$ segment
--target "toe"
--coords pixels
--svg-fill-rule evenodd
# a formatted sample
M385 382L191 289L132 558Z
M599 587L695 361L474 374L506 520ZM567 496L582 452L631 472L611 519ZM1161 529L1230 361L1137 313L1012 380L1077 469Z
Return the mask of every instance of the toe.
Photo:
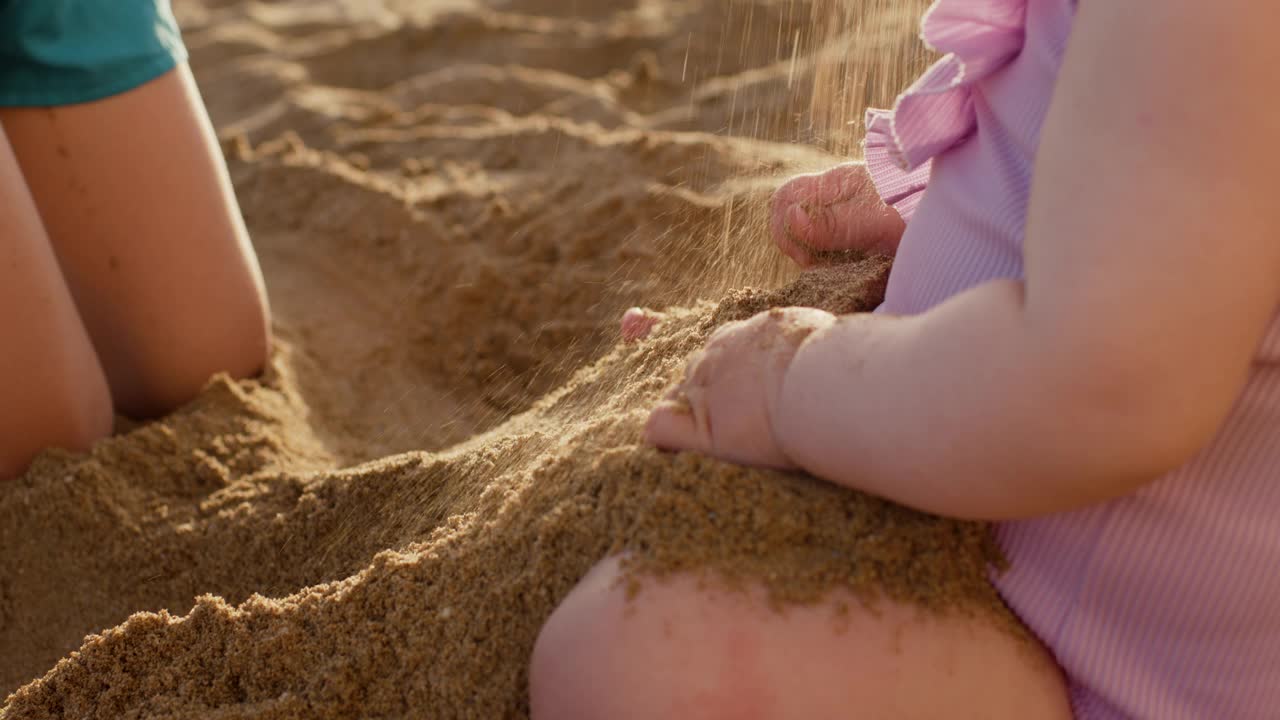
M639 307L634 307L627 310L622 317L620 324L621 335L626 342L633 342L646 338L663 317L661 313L652 312Z

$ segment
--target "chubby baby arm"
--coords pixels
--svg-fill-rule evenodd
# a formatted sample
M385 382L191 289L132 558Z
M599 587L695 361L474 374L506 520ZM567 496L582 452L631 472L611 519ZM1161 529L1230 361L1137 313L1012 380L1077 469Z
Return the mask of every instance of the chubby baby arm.
M1169 413L1157 394L1135 392L1122 364L1066 353L1029 324L1022 282L1000 281L980 286L920 316L905 318L864 314L838 317L810 308L775 309L720 328L690 361L684 377L651 414L645 430L648 442L667 449L697 451L743 464L805 470L829 481L867 491L925 511L963 518L1002 519L1062 511L1119 494L1158 474L1170 453Z
M1000 281L980 286L922 315L902 318L878 315L847 316L810 335L797 350L787 370L772 421L779 448L793 464L827 480L869 492L921 510L956 517L999 520L1064 511L1122 494L1168 469L1170 452L1162 446L1171 435L1160 430L1162 408L1134 393L1120 364L1066 354L1027 323L1022 282Z
M839 317L803 307L775 310L721 328L691 361L684 379L650 415L646 439L662 448L702 452L744 464L803 469L819 477L935 514L999 521L1065 511L1125 494L1180 464L1206 443L1228 410L1247 366L1248 347L1210 341L1198 347L1206 366L1177 354L1169 361L1170 345L1150 337L1130 346L1131 316L1121 311L1084 318L1090 305L1071 292L1059 308L1051 297L1034 297L1022 281L999 280L978 286L918 316L856 315ZM1176 345L1196 344L1194 330L1171 334ZM1156 321L1168 321L1158 306L1143 305Z
M1038 152L1024 248L1025 281L997 281L971 289L916 318L848 318L805 339L788 370L774 424L781 448L795 463L829 479L942 514L999 519L1060 511L1122 495L1186 462L1212 439L1247 381L1253 356L1280 306L1280 209L1270 197L1274 169L1260 159L1280 154L1280 101L1256 91L1280 55L1265 33L1280 17L1275 6L1230 0L1230 9L1187 0L1142 0L1136 4L1081 6ZM1187 138L1248 137L1204 153L1188 152ZM1196 102L1187 102L1186 87L1198 88Z

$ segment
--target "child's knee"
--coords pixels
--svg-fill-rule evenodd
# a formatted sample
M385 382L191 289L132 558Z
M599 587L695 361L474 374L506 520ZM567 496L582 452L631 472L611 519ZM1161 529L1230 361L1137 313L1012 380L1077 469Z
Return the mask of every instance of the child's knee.
M702 718L757 718L760 691L768 686L752 669L753 641L748 627L733 638L699 619L712 610L692 580L665 584L653 580L636 598L629 598L625 584L618 583L618 561L610 558L596 567L561 605L543 627L533 653L530 674L531 709L534 720L610 719L676 717L698 720Z
M257 375L267 363L270 345L270 324L265 300L256 293L216 308L205 308L198 315L176 314L161 322L169 327L162 333L153 333L151 341L116 356L116 371L111 379L117 407L126 414L138 417L148 417L167 413L194 398L215 374L226 373L237 380Z
M237 379L252 377L262 371L268 359L271 333L269 312L265 298L261 292L246 292L243 299L232 307L224 308L217 320L211 320L209 324L223 329L219 335L210 339L208 356L202 358L199 353L194 353L187 358L201 387L215 373L224 372Z
M21 474L33 458L44 449L54 447L76 451L88 450L95 442L110 435L114 422L114 415L110 393L105 379L96 363L86 361L84 369L69 373L45 388L37 401L23 406L11 406L4 409L15 414L16 423L0 422L5 431L0 433L0 481L11 479Z
M968 617L930 618L913 608L885 601L872 611L851 597L777 613L761 587L745 592L704 589L692 576L678 576L669 582L647 581L633 601L619 580L617 559L599 564L562 603L543 628L534 651L530 676L531 703L534 719L723 718L845 717L855 707L863 717L1069 718L1062 681L1049 657L992 624Z

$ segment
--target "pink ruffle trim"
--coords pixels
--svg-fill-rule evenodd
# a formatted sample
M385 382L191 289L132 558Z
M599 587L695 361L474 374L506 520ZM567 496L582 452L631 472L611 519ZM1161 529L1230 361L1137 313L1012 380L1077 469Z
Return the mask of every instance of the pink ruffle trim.
M945 55L898 97L893 110L868 109L864 150L868 171L881 197L908 221L927 185L932 158L969 138L977 127L971 85L1004 66L1022 50L1025 36L1026 0L937 0L922 20L922 35L926 44Z

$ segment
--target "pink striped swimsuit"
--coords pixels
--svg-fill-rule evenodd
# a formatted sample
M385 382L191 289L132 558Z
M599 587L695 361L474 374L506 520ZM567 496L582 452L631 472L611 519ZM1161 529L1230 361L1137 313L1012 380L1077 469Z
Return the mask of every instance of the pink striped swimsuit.
M1280 718L1280 320L1278 316L1258 352L1247 387L1213 442L1185 466L1128 497L1080 511L999 525L997 534L1013 568L994 580L1007 602L1051 650L1068 675L1074 714L1087 720L1122 718ZM1039 137L1071 30L1077 0L938 0L923 23L924 39L946 55L900 97L893 112L869 112L865 159L882 196L909 220L882 310L899 314L919 313L964 290L995 278L1022 278L1022 247L1032 172Z

